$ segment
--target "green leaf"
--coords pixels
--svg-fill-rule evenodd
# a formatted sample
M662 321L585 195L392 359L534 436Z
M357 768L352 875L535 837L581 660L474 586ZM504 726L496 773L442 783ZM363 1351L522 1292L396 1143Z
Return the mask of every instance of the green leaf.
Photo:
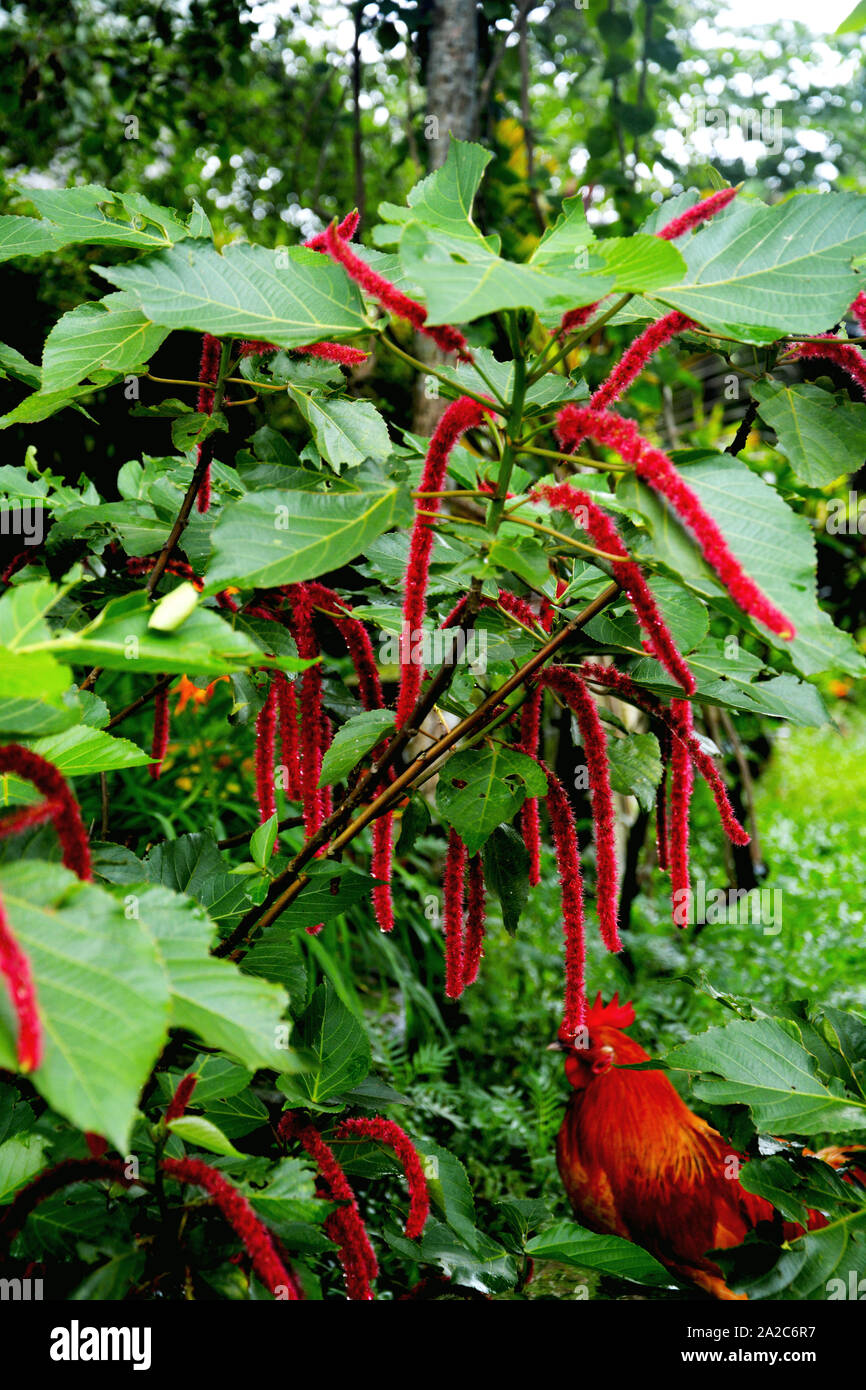
M56 247L82 242L97 245L115 245L149 249L169 246L189 236L189 229L174 212L153 203L141 194L113 192L99 185L92 184L65 189L27 188L27 197L45 219L49 220Z
M594 250L602 259L605 269L615 277L614 290L619 293L628 292L645 294L681 281L685 274L686 265L682 255L673 243L654 236L638 233L626 238L609 238L598 242Z
M46 392L63 391L91 378L96 371L128 372L147 363L168 335L167 329L153 325L141 313L134 301L124 294L107 295L100 303L85 303L64 315L50 332L46 340L43 353L42 390Z
M547 1259L584 1269L595 1270L640 1284L659 1287L671 1285L674 1281L669 1271L645 1250L625 1239L615 1236L597 1234L568 1221L562 1221L526 1242L526 1251L533 1259Z
M284 1017L288 1002L284 990L268 981L242 973L233 963L209 955L214 929L201 907L161 886L146 886L138 896L138 910L164 961L171 989L171 1024L196 1034L208 1046L219 1048L247 1067L286 1071L296 1061L288 1048L288 1030Z
M718 215L681 245L688 267L685 280L674 288L657 291L659 298L711 330L752 343L768 343L789 333L818 334L843 317L859 289L859 280L852 268L853 259L866 253L866 198L855 193L800 194L769 207L739 197L730 209Z
M0 666L3 672L3 690L0 696L0 729L2 733L35 736L59 731L78 721L79 711L63 702L63 695L71 684L71 671L47 653L18 654L0 647Z
M104 1134L121 1153L126 1153L140 1093L166 1040L169 1011L169 991L165 970L152 940L137 920L127 918L121 905L105 890L79 881L65 868L32 859L4 865L0 873L0 891L14 934L30 961L44 1036L44 1059L30 1080L49 1105L78 1128ZM0 1067L17 1069L8 1009L0 1002Z
M395 486L374 489L368 485L367 490L336 492L285 491L263 490L226 505L213 532L213 558L207 574L206 592L213 593L228 585L265 588L299 582L340 568L363 553L380 534L394 525L408 525L412 515L407 494Z
M798 478L809 486L823 488L841 475L856 472L861 466L866 450L866 404L852 400L845 394L835 395L806 383L786 384L759 380L751 388L762 418L777 434L777 447L785 455Z
M529 893L529 852L521 835L510 825L497 825L483 847L483 865L485 882L496 894L500 901L505 929L513 936L516 932L521 914L527 902Z
M262 869L267 866L277 837L278 821L276 813L263 823L257 827L250 840L250 851L254 864Z
M187 895L203 906L211 921L219 925L233 925L251 904L243 884L231 876L218 848L213 831L207 830L160 843L151 852L144 867L150 880Z
M227 431L228 427L225 415L218 410L209 414L196 412L190 414L184 413L174 420L171 428L172 444L179 453L196 448L213 434Z
M370 1045L363 1027L355 1016L340 1000L330 982L325 982L315 990L309 1006L298 1022L298 1035L311 1062L311 1070L294 1077L279 1077L278 1086L289 1095L294 1104L305 1104L320 1108L335 1096L356 1086L369 1072L372 1062Z
M186 1115L170 1122L168 1127L170 1131L191 1146L229 1157L242 1157L238 1150L213 1122L201 1116Z
M866 1105L843 1093L837 1082L826 1086L819 1077L815 1059L798 1041L795 1025L784 1025L768 1018L754 1022L740 1021L710 1030L668 1054L664 1061L672 1069L703 1073L693 1087L699 1097L716 1104L748 1104L757 1127L770 1133L810 1135L829 1130L866 1129Z
M654 733L630 734L622 739L608 739L608 754L612 789L622 794L635 796L644 811L651 811L655 805L656 793L663 771L658 741Z
M0 262L20 256L40 255L58 248L62 243L62 238L58 230L45 221L28 217L13 215L15 216L0 216Z
M861 0L840 24L834 32L838 35L844 35L852 33L858 33L866 27L866 0Z
M316 448L338 473L345 467L360 466L367 458L381 463L390 456L392 446L385 421L371 402L324 395L320 392L304 390L290 382L286 388L310 428Z
M148 319L171 329L190 329L220 337L231 336L265 341L290 348L369 328L358 291L343 269L318 253L300 248L272 250L242 242L231 243L220 253L211 242L194 240L161 252L135 264L100 268L100 273L112 283L135 294Z
M547 790L547 778L532 758L497 744L459 751L446 761L439 777L436 794L437 806L444 820L457 832L470 854L477 852L498 824L514 818L527 796L543 796Z
M34 751L55 764L64 775L70 777L144 765L151 761L150 754L138 747L130 741L86 725L78 725L65 731L36 740L30 745Z
M360 762L367 753L381 742L384 736L394 729L395 715L389 710L371 710L355 715L338 729L331 744L323 758L319 787L325 787L343 780Z
M45 1151L49 1141L45 1136L30 1133L25 1135L16 1135L0 1143L0 1205L7 1203L17 1191L38 1174L46 1165Z

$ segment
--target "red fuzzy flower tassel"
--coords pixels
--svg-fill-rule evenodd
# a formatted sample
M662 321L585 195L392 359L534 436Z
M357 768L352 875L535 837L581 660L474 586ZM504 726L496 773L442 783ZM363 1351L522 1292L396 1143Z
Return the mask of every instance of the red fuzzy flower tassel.
M866 291L861 291L852 303L850 309L857 321L862 333L866 334Z
M381 881L372 886L372 899L375 916L380 930L389 934L395 926L391 888L393 849L393 814L389 812L381 816L374 822L372 831L373 849L371 868L372 877Z
M674 219L656 234L659 238L671 241L676 240L686 232L691 230L729 205L739 191L734 186L720 190L696 204Z
M462 993L464 978L463 943L464 879L466 861L466 849L456 832L450 828L443 880L443 898L444 902L443 923L445 943L445 993L448 998L455 999Z
M529 886L536 886L540 883L541 871L541 847L538 798L527 797L521 809L521 828L529 856ZM520 726L520 750L535 759L539 753L540 729L543 694L540 687L534 687L522 707Z
M346 366L355 366L367 360L369 354L359 349L346 345L329 342L323 342L300 347L293 350L299 353Z
M563 1030L566 1036L573 1038L584 1024L586 1012L585 987L585 933L583 909L583 890L578 844L571 805L559 779L539 759L539 765L545 773L548 783L546 800L562 893L563 930L565 941L565 988Z
M84 881L91 881L92 875L89 844L78 806L65 780L54 765L33 751L16 744L0 746L0 773L10 772L32 783L46 799L62 850L63 864ZM3 822L0 822L0 837L3 833ZM22 828L20 820L16 818L18 827Z
M741 609L765 624L771 631L790 639L795 635L793 624L773 605L744 571L730 550L719 528L664 452L652 446L640 434L633 422L612 414L569 404L558 416L558 436L564 449L570 448L571 438L588 436L619 453L624 460L633 465L637 475L669 503L685 526L694 534L704 558Z
M866 358L860 348L853 344L835 340L829 334L826 341L790 344L788 350L793 356L802 359L822 359L832 362L848 375L861 389L866 395Z
M407 721L415 705L420 691L423 672L422 664L412 660L412 647L419 639L426 611L426 596L430 559L434 537L430 518L425 515L416 515L411 538L408 564L404 584L403 620L400 645L401 655L401 684L398 697L396 722L398 730ZM461 436L468 430L479 426L490 410L466 396L450 403L441 417L430 441L419 487L420 492L437 492L443 490L450 453ZM417 504L417 512L438 512L438 498L420 498Z
M693 785L693 769L686 737L678 737L673 742L671 765L671 791L670 846L669 850L673 914L675 924L681 927L687 925L690 888L689 865L689 816ZM672 701L672 711L684 734L692 734L692 711L688 701Z
M218 380L222 346L218 339L209 334L204 334L202 341L202 351L199 375L199 381L214 386ZM210 504L210 462L202 478L197 495L197 508L200 513L206 512ZM198 393L197 410L199 414L211 415L213 413L215 394L214 390L203 386ZM209 453L213 446L208 440L197 448L197 461L201 462L202 450L207 448Z
M476 854L469 859L467 882L467 907L463 951L463 988L472 985L477 979L483 948L486 918L485 885L482 856Z
M660 661L687 693L693 693L695 689L694 679L688 666L676 647L674 640L659 610L641 569L629 556L612 521L587 493L565 482L554 485L543 485L531 494L531 500L546 500L550 506L568 511L588 533L603 552L619 558L611 561L612 572L624 590L646 635L644 647Z
M677 311L673 311L650 325L634 339L608 377L594 393L589 403L589 409L602 410L621 397L652 357L678 334L693 326L693 321Z
M12 932L3 905L0 900L0 973L7 985L18 1026L17 1057L20 1070L25 1073L36 1070L41 1063L43 1052L42 1030L38 1012L35 988L29 962Z
M415 1240L420 1238L428 1215L430 1205L426 1177L418 1154L408 1135L396 1123L378 1116L370 1118L352 1118L342 1121L337 1128L336 1134L338 1139L371 1139L392 1149L401 1162L409 1189L410 1205L405 1230L406 1237Z
M552 667L541 673L539 681L560 693L576 716L587 762L590 786L596 850L597 874L597 907L602 937L608 950L618 952L622 947L618 931L618 873L616 856L615 821L607 751L607 738L595 704L582 680L573 672Z
M246 1198L216 1169L198 1159L188 1158L179 1159L165 1158L162 1163L163 1170L180 1182L203 1188L241 1241L249 1256L255 1273L275 1298L293 1301L298 1300L299 1292L295 1281L284 1266L275 1248L271 1235Z
M378 1272L378 1265L352 1189L341 1166L330 1147L315 1128L289 1111L282 1116L278 1126L278 1135L285 1142L293 1138L297 1140L318 1166L329 1199L344 1204L329 1216L325 1224L325 1233L337 1244L349 1298L354 1301L368 1301L373 1299L371 1284Z
M276 671L271 678L277 693L281 757L285 780L284 790L287 800L299 800L301 795L300 780L300 760L297 705L294 682L290 681L284 672Z
M598 307L599 300L589 304L573 309L565 313L556 332L555 336L561 341L585 325Z
M154 701L154 722L151 752L152 761L149 765L148 769L150 777L155 780L159 779L163 762L167 751L170 729L170 717L169 694L167 689L158 692Z
M268 821L276 812L274 788L274 768L278 686L271 680L265 701L256 719L255 758L256 791L260 823Z
M317 831L325 818L323 793L318 785L320 777L323 752L324 716L322 705L322 678L319 665L314 665L302 672L299 679L301 775L302 800L305 831L309 838ZM295 639L299 655L304 659L311 659L320 655L313 625L313 606L308 585L298 584L288 589L291 605L290 628Z
M197 1083L198 1077L194 1072L183 1077L178 1084L173 1097L166 1111L165 1119L167 1123L183 1117Z
M665 729L664 736L659 739L662 768L662 775L656 793L656 845L659 868L665 873L669 868L669 850L667 804L667 789L671 751L671 737L669 731Z
M450 326L430 326L426 325L427 311L423 305L405 295L386 279L374 271L352 251L333 225L324 232L325 249L332 258L344 267L348 274L369 296L378 300L390 313L407 320L419 331L432 339L442 351L456 353L461 360L471 361L472 357L468 344L462 333Z
M358 227L360 220L360 215L357 210L353 210L340 222L336 230L339 237L346 241L351 241ZM304 247L326 254L326 233L322 232L309 239L304 243Z

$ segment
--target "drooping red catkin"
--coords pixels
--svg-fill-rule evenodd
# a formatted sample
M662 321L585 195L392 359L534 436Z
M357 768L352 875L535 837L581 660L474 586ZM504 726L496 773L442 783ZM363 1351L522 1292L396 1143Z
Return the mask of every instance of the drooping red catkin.
M716 803L725 832L732 843L743 846L749 843L750 837L738 820L731 804L725 784L715 764L696 736L690 722L684 727L682 719L677 717L672 704L670 711L649 692L635 685L629 676L615 667L586 662L580 669L584 679L609 688L624 699L638 706L665 725L673 741L682 740L687 744L692 762L707 783Z
M423 662L412 661L413 647L418 643L426 612L426 596L430 559L434 536L430 516L417 514L438 512L438 498L420 498L416 506L416 516L411 537L408 563L404 583L403 619L400 643L401 681L397 704L396 726L399 730L412 712L419 695L423 673ZM467 397L462 397L450 403L442 415L431 438L419 487L420 492L437 492L443 489L450 454L458 440L465 432L480 425L490 409Z
M681 214L656 233L659 238L671 241L675 240L685 233L716 214L730 204L739 191L735 186L720 190L694 205Z
M3 1208L0 1217L0 1250L8 1251L13 1239L20 1231L31 1212L41 1203L58 1191L79 1182L91 1180L106 1180L127 1187L133 1186L136 1180L127 1176L124 1163L118 1159L91 1157L86 1159L66 1159L45 1170L19 1191L11 1202Z
M377 273L355 254L340 235L338 229L332 225L324 233L324 248L333 259L343 266L349 276L371 297L376 299L391 313L407 320L419 331L432 339L442 351L456 353L460 360L471 361L472 355L464 335L450 325L430 326L426 325L427 311L423 305L407 296L389 281Z
M212 388L218 380L222 348L220 340L207 333L202 338L202 351L199 375L199 381L204 384L198 393L197 406L197 413L209 415L213 413L215 393L213 389L208 389L208 385ZM206 512L210 504L210 461L202 478L197 495L197 508L200 513ZM210 453L213 447L209 440L198 447L197 462L201 461L203 448Z
M169 740L170 728L170 717L169 694L167 689L158 692L154 700L154 720L151 751L152 760L148 768L150 777L154 780L158 780L161 774L162 764L166 755Z
M56 808L52 801L44 801L34 805L22 808L7 815L0 820L0 839L19 833L42 824L53 819Z
M301 795L300 774L300 762L297 703L294 682L289 680L285 673L276 671L271 678L277 692L281 761L284 771L285 785L284 790L288 800L299 800Z
M672 748L670 733L666 728L659 740L662 768L662 775L656 791L656 846L659 867L663 872L669 870L669 849L667 803L667 789Z
M563 316L555 335L559 340L563 340L569 335L585 325L598 307L599 300L595 302L567 311Z
M595 704L586 686L576 673L553 666L540 673L539 683L549 686L563 697L577 718L588 770L595 838L597 879L596 902L602 937L608 950L616 953L622 949L618 928L618 873L616 853L615 820L607 750L607 738Z
M802 359L822 359L832 362L842 370L866 393L866 358L861 349L853 344L835 340L829 334L827 341L789 344L788 350L794 357Z
M371 640L365 626L352 615L351 605L325 586L310 580L306 586L310 601L325 612L344 639L356 672L360 699L365 711L384 708L384 698ZM395 925L391 889L393 850L393 813L389 812L374 822L372 831L373 851L371 870L373 877L380 880L372 889L372 900L377 923L383 932L390 933ZM374 758L379 750L373 749Z
M352 1189L341 1166L330 1147L314 1127L289 1111L280 1118L277 1134L285 1142L295 1138L317 1164L328 1198L343 1205L329 1216L325 1224L325 1232L338 1246L349 1298L355 1301L370 1301L373 1297L371 1284L378 1272L378 1265Z
M198 1080L197 1074L189 1073L180 1080L165 1115L166 1124L183 1117L185 1113Z
M611 562L612 572L629 599L645 635L644 647L660 661L687 693L694 693L695 683L689 667L679 652L639 566L630 558L614 523L587 493L564 482L553 485L542 485L531 493L531 500L545 499L550 506L568 511L588 533L604 553L621 557Z
M539 758L539 765L546 774L548 785L546 800L562 893L563 932L565 943L565 981L563 1031L573 1038L585 1021L586 1008L585 989L585 932L583 908L583 890L578 843L571 805L560 781Z
M734 600L744 612L756 618L777 634L789 639L795 635L794 625L770 601L747 575L731 551L718 526L664 452L651 445L639 432L633 422L610 413L569 404L561 411L557 421L557 433L563 448L568 450L573 437L590 437L600 444L613 449L634 468L637 475L669 503L680 519L693 533L704 557Z
M693 326L693 321L676 310L648 326L633 340L607 378L593 394L589 403L589 409L602 410L620 398L643 369L651 357L678 334Z
M383 881L375 883L372 890L372 900L377 923L381 931L389 933L393 930L395 923L391 890L391 884L393 860L393 814L389 812L375 820L372 830L373 850L371 866L371 873L374 878Z
M221 1172L200 1160L192 1158L165 1158L161 1165L164 1171L179 1182L200 1187L205 1190L242 1243L249 1256L255 1273L275 1298L290 1301L298 1300L300 1296L295 1279L287 1270L278 1255L269 1232L248 1201L225 1177Z
M469 987L477 980L483 948L486 918L485 885L482 857L479 853L469 858L467 880L467 906L463 950L463 988Z
M324 800L319 784L323 751L324 717L322 705L322 677L319 665L313 665L302 672L299 679L301 777L302 805L306 835L310 837L318 830L324 819ZM289 624L301 657L310 660L320 654L313 624L313 605L307 584L295 584L287 590L291 608Z
M860 291L852 303L850 309L857 321L862 333L866 334L866 291Z
M347 241L351 241L358 227L360 220L360 215L357 210L353 210L345 216L336 229L338 236ZM326 254L326 233L322 232L307 240L303 246Z
M395 1123L380 1116L346 1119L339 1124L336 1133L339 1139L364 1138L374 1140L394 1150L403 1168L409 1190L410 1204L405 1230L406 1237L414 1240L420 1238L429 1212L430 1203L426 1177L418 1154L408 1135Z
M671 759L671 802L669 844L671 887L674 921L680 927L687 925L687 906L690 889L689 862L689 816L693 785L693 769L686 737L674 738ZM692 711L688 701L672 701L672 708L683 735L692 733Z
M330 342L323 342L301 347L292 350L302 354L329 361L346 366L355 366L367 360L369 354L362 350L347 345Z
M18 1026L17 1047L18 1068L25 1073L36 1070L40 1065L43 1054L43 1036L38 1010L35 986L28 958L18 943L9 924L3 903L0 899L0 974L6 983Z
M256 718L255 735L255 770L256 792L260 823L268 821L276 812L274 784L274 773L278 688L275 682L271 679L264 703Z
M466 848L454 829L449 829L448 843L443 878L443 917L445 976L445 993L448 998L457 999L462 994L464 979L463 942L464 894L464 880L466 861Z
M97 1133L90 1131L86 1131L84 1137L91 1158L97 1159L102 1158L107 1151L108 1147L108 1141L102 1136Z
M52 806L51 816L61 845L63 864L84 881L91 881L92 874L89 844L78 806L64 778L53 764L33 751L16 744L0 746L0 773L11 772L32 783Z
M521 828L529 856L529 886L536 886L540 883L541 871L541 848L539 806L538 797L527 797L521 809ZM539 753L540 732L543 695L541 686L534 686L521 708L520 729L520 750L535 759Z
M164 568L164 572L188 580L199 592L204 586L204 581L197 576L188 562L178 559L169 559ZM126 569L128 574L135 577L140 577L151 572L157 564L157 556L133 557L126 558Z

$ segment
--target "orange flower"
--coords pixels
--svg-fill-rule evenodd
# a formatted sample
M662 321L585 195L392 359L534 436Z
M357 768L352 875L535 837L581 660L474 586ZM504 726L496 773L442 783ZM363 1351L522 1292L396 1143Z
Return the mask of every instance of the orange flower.
M183 675L178 686L173 691L179 698L176 708L175 713L180 715L189 703L199 706L208 703L217 684L223 681L228 681L228 677L224 675L217 678L204 689L197 686L185 675Z

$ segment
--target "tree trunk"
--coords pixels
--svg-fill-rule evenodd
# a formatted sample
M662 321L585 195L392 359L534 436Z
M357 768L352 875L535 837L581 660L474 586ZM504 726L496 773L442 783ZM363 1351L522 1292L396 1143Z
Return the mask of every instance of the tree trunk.
M472 139L477 119L478 54L476 0L434 0L429 39L429 54L427 66L427 96L424 132L429 148L429 164L431 171L441 167L446 158L450 136L463 140ZM420 434L429 436L434 430L443 408L438 396L429 394L431 387L437 385L436 378L420 375L415 388L413 429ZM433 365L445 359L428 337L416 333L416 354L421 361Z

